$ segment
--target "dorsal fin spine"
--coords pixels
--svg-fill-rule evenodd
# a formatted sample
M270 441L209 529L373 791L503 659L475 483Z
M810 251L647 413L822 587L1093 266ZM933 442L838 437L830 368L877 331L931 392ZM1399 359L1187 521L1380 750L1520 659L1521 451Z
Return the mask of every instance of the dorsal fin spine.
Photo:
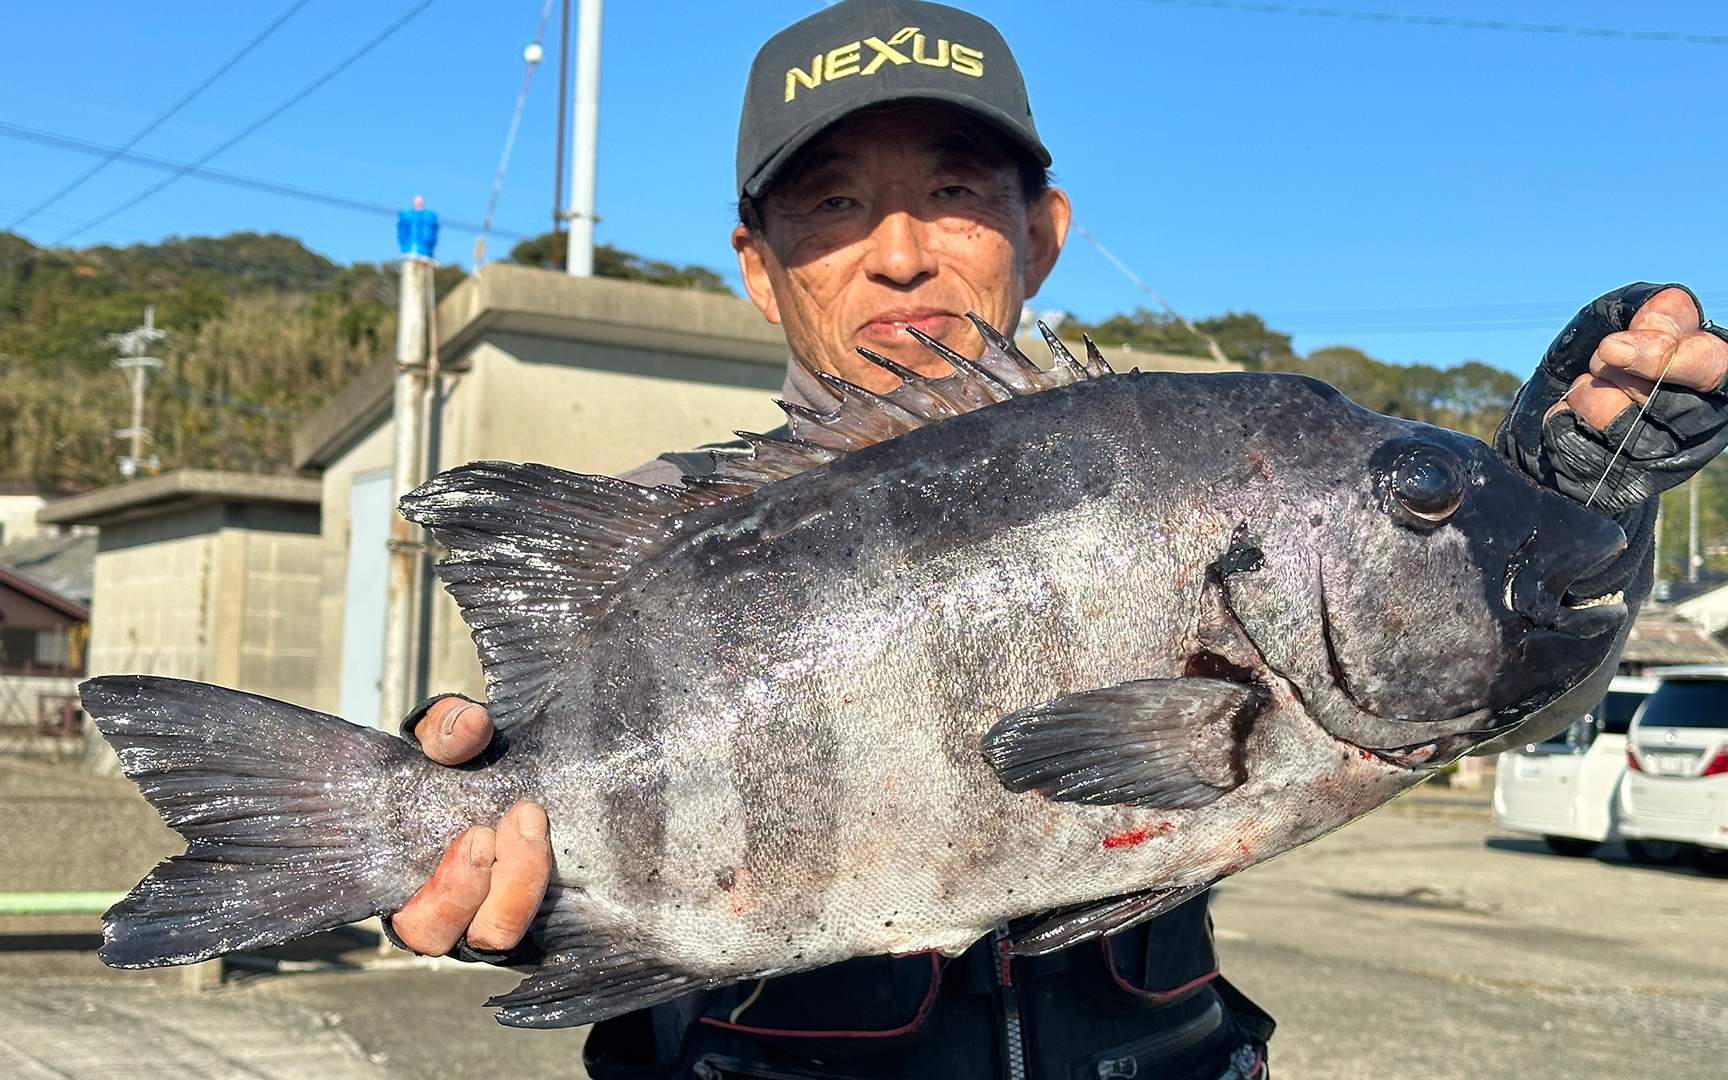
M1099 377L1114 374L1113 370L1102 354L1095 342L1087 335L1083 335L1083 340L1085 344L1088 358L1087 372L1093 377Z
M899 364L891 359L861 346L856 351L866 359L887 370L904 381L916 380L924 378L916 372Z
M1086 378L1088 374L1075 359L1066 346L1048 325L1039 320L1037 327L1044 340L1051 351L1056 363L1056 369L1064 372L1070 382Z
M1039 327L1056 360L1049 372L1041 370L1011 341L973 313L966 313L986 343L986 352L977 362L967 358L911 326L909 334L953 367L952 374L930 378L868 348L858 347L859 355L899 377L900 384L886 393L874 393L829 373L802 364L805 372L841 400L838 408L825 414L795 402L776 401L788 417L788 438L781 439L745 432L736 433L752 445L750 455L716 452L714 482L704 487L705 501L712 492L762 486L825 464L841 454L965 412L969 412L1012 397L1036 393L1111 373L1108 365L1088 338L1088 362L1082 365L1043 323Z

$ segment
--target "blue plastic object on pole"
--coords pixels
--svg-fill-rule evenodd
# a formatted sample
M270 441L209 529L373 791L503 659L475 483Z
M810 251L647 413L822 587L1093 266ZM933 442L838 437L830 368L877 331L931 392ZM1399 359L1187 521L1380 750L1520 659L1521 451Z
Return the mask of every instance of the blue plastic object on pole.
M438 218L436 212L423 209L423 199L416 197L414 209L401 211L398 216L397 233L400 252L405 255L411 254L429 259L433 257L438 235Z

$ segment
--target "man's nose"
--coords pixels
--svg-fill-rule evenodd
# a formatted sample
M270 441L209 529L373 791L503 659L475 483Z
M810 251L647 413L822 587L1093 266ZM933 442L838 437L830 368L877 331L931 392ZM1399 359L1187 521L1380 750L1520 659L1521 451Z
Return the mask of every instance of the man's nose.
M869 254L864 267L868 274L900 286L910 286L935 273L936 263L927 238L927 225L906 211L893 211L882 216L872 233Z

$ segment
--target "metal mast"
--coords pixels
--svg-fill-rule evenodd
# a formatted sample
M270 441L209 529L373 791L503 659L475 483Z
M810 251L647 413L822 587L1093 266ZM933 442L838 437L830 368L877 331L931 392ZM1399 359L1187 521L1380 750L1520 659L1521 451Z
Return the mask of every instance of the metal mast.
M116 437L129 438L129 454L116 458L122 478L133 479L141 466L155 472L160 466L159 458L153 454L147 459L142 456L145 443L151 435L143 422L144 401L151 370L165 367L164 360L146 355L151 345L168 337L168 332L154 326L154 306L146 306L144 313L144 324L124 332L107 334L107 340L119 348L121 355L113 364L128 377L132 400L130 426L115 432Z
M579 0L577 59L575 86L569 207L567 211L569 226L566 269L571 276L593 276L593 233L595 205L595 182L602 11L602 0Z

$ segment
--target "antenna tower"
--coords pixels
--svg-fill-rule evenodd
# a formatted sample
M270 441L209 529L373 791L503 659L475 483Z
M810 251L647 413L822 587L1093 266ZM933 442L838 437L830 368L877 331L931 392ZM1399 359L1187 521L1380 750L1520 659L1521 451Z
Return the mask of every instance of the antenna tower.
M132 398L131 425L114 433L117 438L130 438L129 454L116 458L122 478L133 479L141 466L153 472L160 468L159 458L153 454L147 459L142 456L144 445L150 436L149 429L143 426L144 399L151 371L165 367L164 360L146 355L152 344L168 337L168 332L154 326L154 306L146 306L144 316L144 324L124 332L107 334L107 340L120 350L121 356L113 364L128 376Z

